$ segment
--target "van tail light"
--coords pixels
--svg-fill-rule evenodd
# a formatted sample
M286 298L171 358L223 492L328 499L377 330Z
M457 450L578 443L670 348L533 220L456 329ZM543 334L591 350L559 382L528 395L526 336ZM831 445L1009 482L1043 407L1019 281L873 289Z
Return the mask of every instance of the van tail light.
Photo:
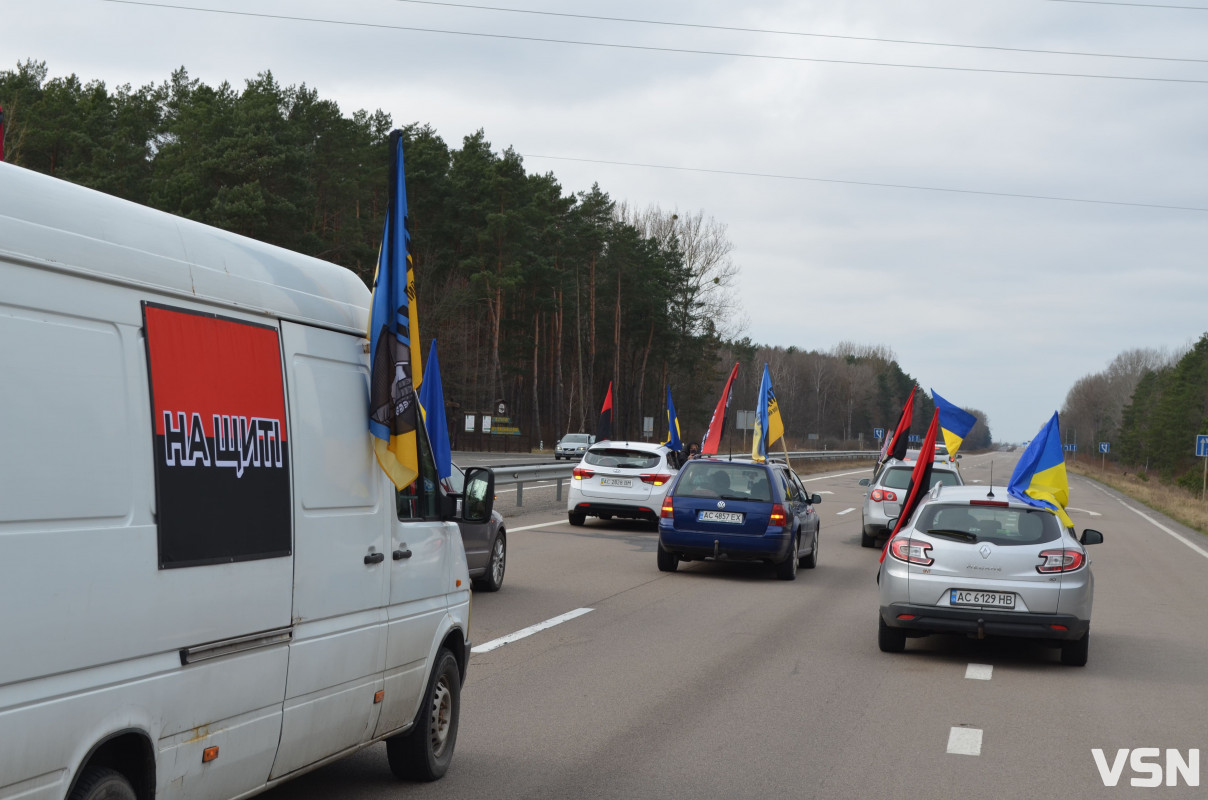
M926 566L934 565L934 559L928 556L933 544L924 540L905 537L896 537L889 543L889 551L894 558L904 562Z
M672 498L669 497L664 499L661 509L660 516L662 518L673 518L674 514L674 507Z
M572 475L574 480L580 480L593 477L595 474L594 470L578 467L573 469Z
M896 493L892 491L879 489L876 489L871 492L870 499L874 502L897 502L898 499Z
M640 480L644 483L656 486L662 486L670 480L671 476L670 474L640 474Z
M1085 564L1085 554L1077 550L1061 549L1053 549L1040 552L1039 557L1042 563L1035 568L1039 574L1052 574L1076 571Z
M782 527L787 525L788 519L787 512L783 505L777 503L772 506L769 519L769 526L778 526Z

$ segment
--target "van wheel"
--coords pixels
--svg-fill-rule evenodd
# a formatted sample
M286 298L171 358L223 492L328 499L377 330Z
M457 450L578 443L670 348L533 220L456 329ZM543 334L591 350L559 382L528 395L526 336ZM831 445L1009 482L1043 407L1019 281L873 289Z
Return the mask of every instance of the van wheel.
M674 572L677 570L679 559L678 555L664 550L660 545L657 549L657 561L658 569L663 572Z
M420 782L429 782L441 778L446 772L452 759L458 728L461 680L456 660L450 652L442 648L438 654L418 715L411 730L386 740L389 765L393 774L399 779Z
M1089 648L1089 631L1080 638L1080 639L1063 643L1060 656L1061 663L1068 666L1085 666L1088 660Z
M492 544L490 556L485 573L479 580L477 585L484 590L490 592L498 591L501 587L504 575L506 562L506 539L505 532L501 529Z
M567 513L569 522L572 526L581 526L585 523L586 515L584 512L571 511Z
M795 580L797 574L799 558L797 554L798 548L798 534L794 532L791 540L788 557L777 565L776 575L778 579L789 581Z
M68 800L137 800L137 796L131 784L124 775L110 768L93 766L84 772L74 788Z

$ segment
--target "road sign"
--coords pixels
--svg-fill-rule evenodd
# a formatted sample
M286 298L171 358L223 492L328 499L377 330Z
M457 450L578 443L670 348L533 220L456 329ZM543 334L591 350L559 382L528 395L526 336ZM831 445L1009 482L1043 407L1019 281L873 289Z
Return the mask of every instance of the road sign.
M885 428L874 428L874 438L879 440L884 438L885 432Z
M1196 446L1196 457L1208 457L1208 435L1197 435Z
M1063 449L1067 452L1077 452L1077 444L1064 444Z
M1110 452L1110 442L1099 442L1099 452L1105 454Z
M922 437L919 435L908 435L908 442L913 443L917 443L921 442Z
M753 410L738 410L736 413L736 428L743 431L750 430L754 430L757 419L757 413Z

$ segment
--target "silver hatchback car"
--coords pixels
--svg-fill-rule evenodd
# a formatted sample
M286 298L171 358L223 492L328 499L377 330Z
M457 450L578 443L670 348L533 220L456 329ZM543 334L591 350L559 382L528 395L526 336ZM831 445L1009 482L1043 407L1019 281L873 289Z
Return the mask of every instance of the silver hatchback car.
M902 461L890 460L873 479L860 479L860 485L869 487L862 509L862 530L861 543L863 547L872 548L892 530L886 530L889 520L898 518L916 461L910 460ZM962 485L963 481L954 463L936 461L932 468L931 487L941 484L951 486Z
M1087 663L1094 580L1084 545L1101 543L1102 533L1087 529L1078 540L1052 512L1025 504L982 486L936 486L917 508L911 519L889 542L878 576L880 609L878 644L883 652L902 652L907 638L937 633L962 634L980 639L989 636L1015 637L1043 641L1061 648L1061 663L1078 667Z

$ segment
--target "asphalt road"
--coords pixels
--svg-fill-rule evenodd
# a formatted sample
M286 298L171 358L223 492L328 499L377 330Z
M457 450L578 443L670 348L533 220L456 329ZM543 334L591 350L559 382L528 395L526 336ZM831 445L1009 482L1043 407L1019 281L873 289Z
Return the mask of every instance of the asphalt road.
M390 776L383 744L313 772L263 796L275 798L798 798L992 798L1204 797L1201 787L1136 788L1129 781L1150 776L1121 761L1118 788L1106 788L1091 750L1099 748L1110 766L1120 749L1171 748L1193 756L1207 782L1208 723L1208 540L1081 477L1072 475L1071 514L1078 526L1102 530L1107 541L1091 550L1097 588L1089 663L1084 669L1060 666L1056 651L1029 645L938 637L909 641L904 655L881 654L876 645L876 551L860 548L861 470L805 477L807 487L822 495L820 565L782 583L764 566L690 563L671 575L656 571L656 534L635 523L593 521L573 529L551 489L526 486L522 511L500 493L510 539L506 578L501 592L474 594L471 633L477 646L582 608L580 615L471 658L455 760L446 778L431 785L400 785ZM965 481L1005 485L1018 454L997 453L963 459Z

